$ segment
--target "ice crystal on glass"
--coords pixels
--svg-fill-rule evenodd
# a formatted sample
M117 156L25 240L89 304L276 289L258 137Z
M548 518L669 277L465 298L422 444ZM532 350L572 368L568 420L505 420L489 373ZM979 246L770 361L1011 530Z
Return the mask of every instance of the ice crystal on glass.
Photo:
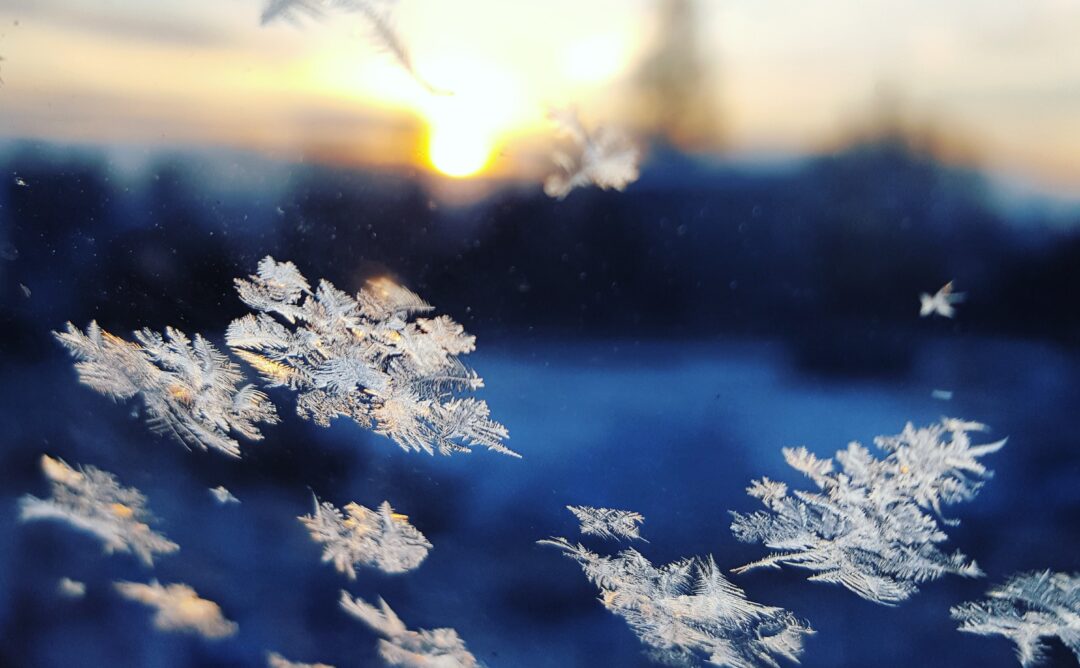
M259 440L263 437L256 424L276 424L278 419L275 409L264 394L249 384L237 387L244 378L241 369L199 334L191 340L181 331L168 327L164 336L147 328L134 333L137 342L129 342L113 335L91 322L84 332L68 322L66 332L54 332L55 336L77 361L75 366L82 383L116 400L124 400L140 396L147 411L149 424L156 432L168 434L187 446L219 451L238 458L241 449L229 431L251 440Z
M267 654L267 664L268 668L335 668L327 664L319 663L313 663L294 662L287 659L278 653L272 652Z
M481 665L467 649L464 642L453 628L414 631L408 630L402 621L381 598L378 608L359 598L354 598L342 590L340 602L342 608L351 615L362 621L383 638L378 641L379 653L387 665L408 668L477 668Z
M815 572L811 580L840 584L867 600L894 605L917 592L917 584L950 574L972 577L983 575L975 563L959 552L945 553L937 546L948 538L941 526L957 523L942 517L942 506L972 499L990 474L979 459L1000 449L1005 441L973 446L970 432L985 430L985 425L946 418L941 423L918 429L909 423L900 435L877 437L876 444L886 455L879 459L855 441L835 455L841 470L835 470L833 459L819 459L804 447L783 449L788 464L808 477L818 488L818 492L796 491L789 494L786 485L766 478L753 482L746 492L762 501L767 510L748 514L734 513L732 529L738 539L748 542L762 542L776 553L740 568L736 572L763 567L795 566Z
M370 39L375 46L388 54L421 86L430 93L444 95L450 93L434 86L421 76L416 67L409 48L394 28L393 13L393 0L270 0L265 4L261 19L263 25L279 20L284 20L299 25L302 16L320 18L327 12L337 12L361 15L370 29Z
M70 598L82 598L86 592L86 587L85 583L66 577L62 577L58 583L57 590L61 595Z
M129 582L116 582L115 586L118 592L124 597L155 608L154 623L155 627L163 631L177 631L197 633L207 638L215 639L230 636L236 633L238 627L236 623L226 619L217 603L199 597L195 590L185 584L172 584L164 586L155 580L148 584Z
M797 662L803 648L803 636L814 632L809 626L785 609L761 605L747 599L744 592L725 578L712 558L687 558L657 568L637 550L627 549L614 556L602 556L564 538L552 538L538 543L556 547L580 564L588 579L601 590L600 602L610 611L622 617L648 649L650 657L659 662L674 666L697 666L705 663L732 668L775 667L781 657Z
M642 539L639 532L640 524L645 520L642 515L636 512L587 506L566 506L580 522L580 530L582 534L593 535L607 539Z
M168 554L178 550L179 546L150 528L153 517L146 507L146 499L138 490L121 486L113 475L92 466L73 468L61 460L45 456L41 460L42 469L51 482L51 497L43 500L28 494L20 499L20 521L58 520L95 536L103 542L106 553L121 552L133 553L147 565L152 566L154 554Z
M1080 575L1042 571L1015 575L1003 585L990 590L986 600L965 603L951 609L952 618L960 622L959 631L982 635L1002 635L1016 644L1017 657L1025 668L1035 665L1044 659L1048 640L1056 636L1080 661Z
M965 294L953 292L953 282L951 281L934 294L920 293L920 317L926 317L935 314L947 318L953 318L955 314L954 304L962 302Z
M544 190L548 196L563 199L575 188L594 185L602 189L622 190L638 178L638 152L620 132L604 127L588 132L575 112L571 110L553 110L548 114L575 146L574 154L559 151L555 153L554 160L559 171L545 179Z
M259 263L257 275L235 281L241 299L260 314L249 314L230 323L226 339L237 354L256 368L270 386L283 386L299 391L296 413L326 427L334 417L345 416L395 441L403 450L446 454L469 451L474 445L517 456L502 443L509 436L504 426L490 419L486 402L459 394L483 387L478 375L459 361L458 356L475 350L475 339L449 317L413 318L414 314L430 312L433 308L412 292L385 278L371 281L354 297L323 280L314 291L292 262L280 263L268 256ZM276 314L287 326L269 314Z
M323 562L332 562L337 570L352 579L356 577L355 569L357 565L374 567L387 573L402 573L415 569L423 562L432 546L422 533L410 524L406 516L394 512L389 502L383 502L376 511L354 503L347 504L342 512L328 502L320 502L316 499L313 514L300 517L300 521L307 527L313 540L324 545Z

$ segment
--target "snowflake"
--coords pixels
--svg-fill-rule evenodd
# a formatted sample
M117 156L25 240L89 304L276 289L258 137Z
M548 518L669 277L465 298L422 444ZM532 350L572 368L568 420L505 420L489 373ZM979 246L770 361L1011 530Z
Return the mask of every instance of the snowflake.
M148 584L129 582L116 582L115 587L122 596L155 608L154 624L159 630L193 632L212 639L222 638L235 634L238 628L237 624L225 618L219 606L215 602L199 597L194 589L184 584L174 584L163 586L155 580Z
M408 522L406 516L395 513L389 503L384 501L376 512L355 503L346 504L344 514L328 502L320 503L316 497L314 513L298 518L308 529L313 540L324 545L323 562L333 562L337 570L352 579L356 578L355 565L375 567L387 573L402 573L415 569L423 562L432 546L426 538Z
M232 494L226 487L220 485L217 487L209 489L211 495L219 505L236 504L240 503L239 499Z
M274 652L267 653L267 664L268 668L335 668L332 666L321 663L317 663L313 664L289 661L279 654Z
M909 423L900 435L876 438L877 446L888 454L879 460L858 443L851 443L846 450L836 453L843 472L834 472L832 459L819 459L802 447L783 449L788 464L812 480L821 492L796 491L790 496L785 485L766 478L753 482L746 492L761 501L768 511L746 515L735 513L732 529L739 540L763 543L778 553L735 570L741 572L760 567L796 566L815 572L811 580L840 584L866 599L885 604L897 604L917 591L916 584L951 573L971 577L983 575L976 564L960 553L944 554L936 545L948 539L937 520L949 526L957 522L941 518L941 506L972 499L990 473L977 459L1000 449L1005 441L973 447L968 431L986 429L982 424L945 419L939 424L917 429Z
M385 637L378 642L380 655L388 665L409 668L477 668L481 665L467 649L464 642L454 629L447 628L413 631L407 629L402 621L381 598L378 609L359 598L354 598L342 590L340 604L346 612L364 622L374 631Z
M296 413L325 427L337 416L345 416L390 438L405 450L446 454L469 451L472 446L483 446L499 453L518 456L501 443L508 435L504 426L490 419L486 402L456 395L483 387L483 381L457 358L475 349L475 338L465 333L461 326L448 317L410 319L413 314L432 311L432 307L413 293L387 279L372 280L353 298L323 279L314 292L292 262L279 263L267 256L259 264L258 275L236 281L241 300L259 312L233 321L226 332L229 346L259 371L270 386L283 386L300 391ZM268 314L275 313L291 326L287 327Z
M545 179L544 190L548 196L563 199L575 188L594 184L602 189L622 190L638 178L638 151L619 133L608 128L600 128L591 134L586 130L574 111L550 111L549 116L576 145L577 155L557 151L553 159L561 171Z
M1045 659L1046 639L1056 636L1080 661L1080 575L1044 571L1015 575L1002 586L990 590L986 601L965 603L950 610L952 617L960 622L960 631L982 635L1003 635L1017 645L1017 657L1025 668Z
M82 383L116 400L129 399L140 394L149 416L148 423L157 433L168 433L186 446L217 450L234 457L240 457L239 443L228 435L230 430L248 439L259 441L262 437L256 423L276 424L278 419L275 409L264 394L250 384L237 388L243 377L241 369L198 334L191 341L181 331L167 327L164 337L148 328L135 332L136 343L125 341L100 328L96 322L91 322L84 333L69 322L65 333L53 332L55 336L77 361L75 366Z
M687 558L658 568L635 549L627 549L612 557L602 556L563 538L551 538L538 543L557 547L580 564L588 579L601 590L601 603L610 611L624 618L640 640L650 648L649 654L655 661L675 666L697 666L703 662L733 668L752 668L756 666L778 666L777 656L797 662L802 650L803 636L814 632L809 626L784 609L766 606L747 600L744 592L724 577L712 558Z
M67 577L63 577L58 581L57 591L62 595L69 598L82 598L86 592L86 587L85 583Z
M154 554L168 554L178 550L179 546L151 529L149 523L153 521L153 516L145 507L145 498L137 489L121 487L113 475L90 466L71 469L64 461L43 455L41 461L43 471L52 483L52 497L44 500L28 494L20 499L20 521L59 520L99 538L103 543L107 555L117 551L135 553L146 565L152 566Z
M606 539L616 539L621 538L645 540L639 535L640 524L644 521L644 517L636 512L586 506L566 506L579 520L581 533L588 535L594 535Z
M393 27L392 8L393 1L383 0L267 0L260 22L264 25L280 19L296 24L300 23L301 15L316 18L322 17L325 11L338 11L344 13L355 13L363 16L371 30L371 40L381 50L386 52L422 87L430 93L438 95L449 95L449 92L435 87L420 75L416 68L409 49Z
M952 318L955 314L954 304L964 301L964 293L953 293L953 282L951 281L934 294L920 293L920 317L925 317L936 314L946 318Z

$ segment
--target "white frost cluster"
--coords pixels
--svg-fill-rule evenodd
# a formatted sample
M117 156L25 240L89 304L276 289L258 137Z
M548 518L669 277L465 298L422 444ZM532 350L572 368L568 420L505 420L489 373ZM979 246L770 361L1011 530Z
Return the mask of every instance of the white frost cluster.
M86 592L86 587L85 583L67 577L63 577L58 581L57 591L62 595L69 598L82 598Z
M392 439L404 450L446 454L469 451L472 446L483 446L497 452L518 456L501 443L509 436L504 426L490 419L486 402L457 394L478 389L484 384L477 374L459 361L458 356L475 350L475 339L448 316L410 319L414 314L432 311L432 307L412 292L385 278L372 281L354 297L341 291L324 279L314 292L294 264L267 257L258 264L258 275L235 280L241 300L260 313L233 320L226 333L229 346L260 372L270 386L285 386L298 391L297 413L324 427L341 415ZM289 327L268 315L277 314Z
M116 582L115 587L122 596L155 608L154 625L161 631L172 631L193 632L212 639L222 638L235 634L238 628L237 624L225 618L220 608L215 602L199 597L194 589L184 584L172 584L165 587L155 580L148 584L129 582Z
M387 665L408 668L477 668L481 665L467 649L464 642L453 628L414 631L408 630L402 621L381 598L378 609L359 598L354 598L342 590L340 604L346 612L367 624L372 630L385 637L378 642L379 653Z
M78 360L75 366L82 383L116 400L125 400L140 395L147 411L150 427L159 433L168 433L186 446L217 450L234 457L240 457L239 443L229 435L230 430L250 440L262 439L257 423L275 424L279 421L276 411L266 396L252 385L237 386L244 378L240 368L198 334L192 340L178 330L166 327L165 336L146 328L134 333L137 343L125 341L100 328L96 322L91 322L84 333L69 322L66 332L54 332L54 336Z
M302 16L320 18L327 12L336 12L358 14L364 18L370 29L371 40L379 49L387 53L421 86L432 94L445 95L450 93L435 87L422 77L417 70L409 49L393 27L392 9L394 0L267 0L261 19L263 25L279 20L284 20L298 25Z
M606 539L642 539L639 532L641 524L645 518L637 512L587 506L566 506L579 521L581 534L593 535Z
M957 523L941 517L941 506L972 499L990 473L978 459L1001 448L1005 441L973 446L968 432L985 430L985 425L946 418L941 423L918 429L909 423L900 435L874 439L878 447L888 454L882 459L875 458L864 446L854 442L835 456L842 470L834 470L833 459L819 459L803 447L783 449L787 463L813 480L820 492L796 491L789 495L785 484L764 478L751 484L747 493L761 500L768 510L747 515L735 513L731 531L743 542L762 542L777 553L735 570L741 572L756 568L789 565L814 571L811 580L840 584L864 598L882 604L896 604L917 592L917 584L949 573L972 577L983 575L975 563L959 552L944 554L936 545L948 539L940 525Z
M1004 584L989 591L987 600L976 602L970 602L951 608L951 616L960 622L959 631L982 635L1003 635L1017 645L1017 656L1023 667L1028 668L1044 659L1047 639L1057 637L1080 661L1080 575L1042 571L1015 575Z
M41 461L42 469L51 482L51 497L44 500L27 494L20 499L20 521L59 520L97 537L103 542L106 553L121 552L135 553L146 565L152 566L154 554L168 554L178 550L179 546L150 528L153 516L145 507L146 499L138 490L121 486L113 475L92 466L73 468L61 460L42 455Z
M374 567L384 572L393 574L402 573L415 569L424 561L432 545L419 531L408 522L406 516L395 513L389 503L384 501L376 512L355 503L346 504L344 514L329 502L320 502L316 498L314 513L298 518L308 529L313 540L324 545L323 562L333 562L337 570L352 579L356 578L355 565Z
M559 151L553 156L559 172L548 177L544 184L544 191L548 196L563 199L575 188L594 185L602 189L614 189L620 191L638 178L638 150L620 133L609 128L601 127L591 133L587 131L574 111L568 110L553 110L548 115L574 143L577 151L573 155Z
M239 499L234 496L228 489L220 485L217 487L209 489L211 495L219 505L236 504L240 503Z
M564 538L552 538L538 543L557 547L580 564L588 579L601 590L601 603L610 611L624 618L641 641L649 647L649 654L655 661L674 666L698 666L703 662L733 668L777 667L779 656L796 662L803 649L803 636L814 632L808 624L782 608L766 606L747 600L744 592L725 578L712 558L687 558L658 568L636 550L628 549L612 557L597 554Z
M319 663L311 663L293 662L274 652L267 653L267 664L268 668L335 668L327 664Z
M953 293L953 282L951 281L934 294L920 293L920 317L925 317L936 314L946 318L952 318L955 314L954 304L962 302L964 298L964 293Z

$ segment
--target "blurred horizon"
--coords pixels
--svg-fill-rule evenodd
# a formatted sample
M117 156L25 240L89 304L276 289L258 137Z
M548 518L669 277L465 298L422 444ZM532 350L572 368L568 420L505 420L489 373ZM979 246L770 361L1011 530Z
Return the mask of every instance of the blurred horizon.
M474 0L455 3L403 0L392 7L395 28L410 50L419 75L455 95L431 95L374 45L359 15L328 12L321 18L258 25L263 3L160 0L151 16L134 0L9 0L0 11L0 137L7 145L26 139L101 149L123 155L239 150L287 163L309 162L474 177L491 183L539 180L549 168L556 135L544 115L550 107L574 106L589 123L623 128L644 149L670 146L709 161L778 167L847 149L871 137L898 131L924 138L924 149L946 164L983 170L1006 197L1080 205L1080 53L1066 26L1080 24L1080 6L1060 0L1035 0L1020 7L1003 1L939 3L880 0L856 7L829 0L811 8L779 0L744 5L683 0L602 0L585 4L556 0L533 6Z

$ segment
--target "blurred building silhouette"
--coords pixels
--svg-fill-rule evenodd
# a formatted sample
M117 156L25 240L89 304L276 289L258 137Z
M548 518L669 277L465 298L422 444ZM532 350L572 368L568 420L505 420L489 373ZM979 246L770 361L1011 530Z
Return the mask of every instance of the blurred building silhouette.
M718 100L718 75L714 62L703 54L698 24L701 13L694 0L657 0L655 46L633 78L632 105L635 121L643 132L687 152L715 151L722 146L722 126Z

